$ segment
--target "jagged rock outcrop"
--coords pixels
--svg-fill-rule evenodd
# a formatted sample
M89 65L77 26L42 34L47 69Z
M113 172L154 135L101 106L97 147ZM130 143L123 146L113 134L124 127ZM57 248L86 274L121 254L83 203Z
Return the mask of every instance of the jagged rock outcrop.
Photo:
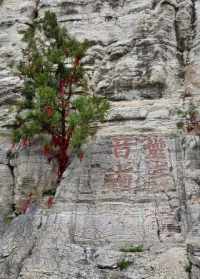
M0 4L0 127L1 131L0 152L0 215L2 216L0 232L0 279L73 279L77 278L88 279L200 279L199 247L200 193L200 169L199 136L191 135L183 135L177 132L177 109L183 106L182 95L192 96L199 102L200 79L199 36L200 1L196 0L107 0L97 1L75 0L67 1L41 0L21 1L3 0ZM54 166L48 164L37 147L20 150L15 158L10 158L9 128L14 118L15 113L14 104L19 97L22 81L16 77L10 68L21 56L20 32L36 17L40 17L48 9L55 11L61 24L65 25L71 34L80 39L88 39L92 44L83 62L88 69L91 90L97 94L107 96L111 102L111 109L107 121L99 127L97 135L89 141L85 147L83 161L75 158L64 174L63 179L57 189L53 206L47 210L45 197L41 194L55 188ZM20 204L31 191L37 198L28 213L17 216L9 225L7 217L12 217L13 209L20 207ZM187 97L184 102L190 102L191 97ZM144 247L137 251L137 245Z

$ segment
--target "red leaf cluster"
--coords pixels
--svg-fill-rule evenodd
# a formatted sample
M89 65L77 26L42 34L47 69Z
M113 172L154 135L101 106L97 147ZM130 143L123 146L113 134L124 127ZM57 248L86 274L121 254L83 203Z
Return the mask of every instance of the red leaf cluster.
M50 208L51 208L54 202L54 198L51 196L50 196L47 201L47 207Z
M49 145L45 145L43 149L43 155L48 156L51 150L50 151L50 146Z
M76 66L80 65L80 63L81 57L77 56L75 59L74 65Z
M23 138L20 143L22 147L25 147L30 145L30 140L26 138Z
M31 192L28 196L28 198L24 201L23 202L19 210L21 214L25 214L31 205L32 203L32 194Z
M60 96L62 96L63 98L65 91L65 80L60 80L59 87L59 92Z
M79 158L81 162L84 158L84 153L82 152L80 152L79 157Z
M51 117L53 115L54 111L52 107L50 106L45 106L45 108L44 109L48 116L49 117Z

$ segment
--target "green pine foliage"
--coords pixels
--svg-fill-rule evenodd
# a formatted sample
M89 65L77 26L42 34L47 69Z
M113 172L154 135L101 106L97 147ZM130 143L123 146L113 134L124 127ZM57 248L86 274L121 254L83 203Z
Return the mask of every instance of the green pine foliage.
M52 145L56 146L56 157L62 166L59 175L61 175L68 164L67 163L69 150L79 150L82 143L84 143L88 136L94 134L97 121L104 121L107 112L109 108L109 103L105 98L94 96L88 94L87 84L84 77L85 71L81 63L81 58L83 58L89 46L88 41L80 42L69 36L65 28L59 25L55 14L47 11L42 19L36 19L23 33L23 37L26 47L23 51L23 59L18 66L19 75L24 81L23 91L22 89L23 101L20 103L13 133L13 138L15 142L30 141L37 135L50 134L50 142L45 143L46 153L54 153ZM76 88L81 88L81 94L76 94Z

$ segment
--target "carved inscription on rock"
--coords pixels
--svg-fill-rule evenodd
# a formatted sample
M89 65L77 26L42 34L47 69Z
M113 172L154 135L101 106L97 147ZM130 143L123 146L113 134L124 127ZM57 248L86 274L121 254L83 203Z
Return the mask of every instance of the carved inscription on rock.
M137 192L139 190L150 190L158 186L162 183L167 183L169 178L169 163L168 144L167 139L163 136L153 135L151 136L120 136L112 138L112 165L111 170L106 173L104 179L104 186L107 191L133 191Z

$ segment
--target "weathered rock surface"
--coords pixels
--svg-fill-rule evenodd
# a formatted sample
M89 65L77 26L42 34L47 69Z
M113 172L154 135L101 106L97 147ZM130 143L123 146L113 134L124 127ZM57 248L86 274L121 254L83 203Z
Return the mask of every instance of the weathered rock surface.
M0 148L0 172L1 176L0 189L0 279L123 279L200 279L200 224L200 141L198 136L192 135L184 136L177 132L177 109L183 106L182 95L194 95L195 101L199 101L200 79L199 39L200 19L200 0L101 0L73 0L69 1L39 0L22 1L2 0L0 4L0 129L1 133ZM54 189L55 181L55 166L49 164L36 147L19 150L17 157L9 159L10 144L8 140L9 128L14 118L15 111L13 105L19 96L22 83L10 69L11 65L20 59L22 46L19 31L24 29L33 18L42 16L47 9L55 11L60 22L68 28L69 33L80 39L88 39L93 44L83 61L89 70L91 89L97 94L106 96L112 101L110 113L106 122L100 126L97 135L85 146L83 161L75 158L66 172L57 190L53 206L46 210L44 193ZM28 212L17 217L8 225L8 218L12 217L13 207L18 208L31 192L35 199ZM134 246L143 245L142 251L130 251ZM184 102L189 103L192 97L188 97Z
M37 204L45 201L44 195L50 191L55 190L57 173L57 166L53 162L49 163L47 159L42 152L42 147L35 146L31 148L28 147L19 149L15 157L10 160L9 164L13 168L14 184L14 201L15 207L18 211L26 201L27 198L31 193L32 197L32 201Z

